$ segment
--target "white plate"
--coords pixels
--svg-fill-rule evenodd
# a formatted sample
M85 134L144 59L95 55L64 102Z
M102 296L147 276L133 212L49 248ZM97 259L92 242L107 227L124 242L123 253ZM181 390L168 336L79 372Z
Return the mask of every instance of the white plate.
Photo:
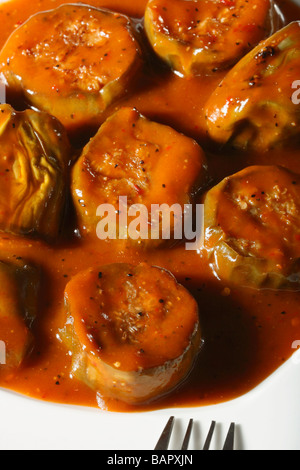
M193 417L196 421L195 432L191 444L191 450L199 450L203 444L212 419L218 423L211 449L220 449L231 421L237 422L236 450L300 450L300 356L297 352L293 359L289 361L274 374L253 391L242 397L225 404L202 408L167 410L136 414L126 414L112 413L78 407L48 404L30 399L5 391L0 391L0 450L112 450L153 450L168 417L173 415L177 418L174 435L170 446L171 450L179 450L189 418Z
M186 426L191 417L195 419L195 432L191 444L191 450L198 450L202 447L212 419L218 423L211 449L220 449L231 421L237 422L236 450L300 450L300 355L298 351L290 360L253 391L242 397L225 404L200 408L167 410L136 414L109 413L94 409L50 404L33 400L10 392L0 390L0 450L110 450L113 456L115 450L152 450L169 416L174 415L177 419L170 449L175 450L180 448Z

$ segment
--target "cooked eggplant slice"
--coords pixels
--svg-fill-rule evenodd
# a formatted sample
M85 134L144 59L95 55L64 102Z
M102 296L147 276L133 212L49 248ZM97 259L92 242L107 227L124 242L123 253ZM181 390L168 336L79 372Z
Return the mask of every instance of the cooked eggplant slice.
M269 0L230 0L226 1L214 0L171 0L149 0L145 14L145 29L155 52L176 71L185 76L197 75L225 68L234 64L246 53L271 34L278 20L274 11L273 2Z
M146 246L155 245L165 241L160 222L154 230L155 223L151 224L151 206L155 204L170 207L176 204L183 210L185 204L190 203L194 193L204 181L206 176L205 157L203 151L195 141L180 134L171 128L148 120L133 108L121 108L102 125L97 134L88 144L73 169L72 178L72 194L77 213L81 235L96 234L97 223L101 220L96 216L98 206L109 204L122 213L117 218L115 231L117 238L126 239L134 238L119 219L126 210L120 203L120 198L127 197L127 208L141 204L147 207L147 213L141 213L140 217L145 223L146 229L144 235L136 238L141 244L141 237ZM175 215L171 220L170 238L173 239L174 232L183 221ZM128 213L128 228L133 219Z
M66 326L63 336L72 353L73 364L72 369L74 376L102 394L104 398L114 398L130 404L141 404L157 398L168 393L181 383L190 372L201 343L197 303L188 291L180 285L171 274L163 269L143 264L136 266L124 264L115 264L96 269L90 269L75 276L66 287L65 298L68 312Z
M29 352L33 344L33 336L30 329L37 313L37 304L39 284L39 273L36 268L19 259L13 259L15 260L5 261L0 260L0 340L2 345L5 345L5 363L0 366L0 376L8 378L19 368Z
M47 114L29 110L22 112L16 112L8 105L0 105L0 230L22 235L37 234L50 240L56 237L59 233L65 201L67 173L70 154L69 142L62 126L55 118Z
M209 253L211 264L216 275L222 280L245 286L280 289L300 289L300 176L284 168L275 166L255 166L247 168L236 174L225 179L219 184L208 192L205 198L205 246Z
M206 108L206 115L209 134L211 138L222 145L228 143L236 147L247 148L264 151L279 145L285 145L287 141L299 136L300 114L299 106L294 104L292 98L294 91L292 85L300 76L300 22L293 22L259 45L236 65L228 74L209 99Z
M8 40L0 55L0 72L5 79L10 94L23 94L28 103L36 108L48 112L58 118L68 130L98 123L102 112L117 98L127 90L129 83L134 77L141 64L141 52L130 21L126 16L106 10L83 5L68 4L53 10L36 14L16 30Z

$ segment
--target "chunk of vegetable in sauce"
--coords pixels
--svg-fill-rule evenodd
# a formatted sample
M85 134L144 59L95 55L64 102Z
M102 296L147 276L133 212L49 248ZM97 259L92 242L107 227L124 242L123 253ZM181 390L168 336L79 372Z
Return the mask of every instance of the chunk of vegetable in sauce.
M245 169L234 175L226 178L208 192L205 198L205 247L208 251L212 267L217 277L225 281L229 281L239 285L263 288L293 289L300 290L300 176L282 167L272 166L254 166Z
M29 353L33 343L33 336L30 329L37 313L37 303L39 287L39 270L17 257L8 261L0 260L0 335L1 343L4 347L1 356L0 377L9 380L15 373Z
M70 149L69 142L64 129L56 119L46 113L42 113L30 110L23 112L16 112L8 105L0 105L0 230L16 234L27 235L38 235L50 240L58 236L65 204L68 166L70 157Z
M185 76L191 76L205 73L229 67L235 63L261 40L269 36L278 22L278 17L274 11L273 4L270 0L230 0L226 1L214 0L200 0L196 1L184 0L149 0L145 13L145 29L155 52L176 71Z
M143 264L136 266L125 264L115 264L81 272L72 279L66 287L65 296L67 308L67 323L62 335L72 354L73 367L72 373L80 380L99 392L106 398L113 398L132 404L139 404L150 401L168 393L180 384L189 374L201 344L201 337L198 313L198 305L190 293L176 281L173 275L163 269Z
M221 144L228 144L241 148L265 151L277 146L284 145L290 140L299 137L300 113L299 105L294 103L292 97L294 92L293 83L300 78L300 22L293 22L259 45L238 63L228 74L209 99L205 110L209 134L212 139Z
M141 64L141 51L129 18L121 14L84 5L70 5L61 5L56 9L36 14L17 29L10 37L0 54L0 72L7 82L9 94L22 94L29 104L41 110L46 111L57 117L68 130L75 130L82 126L99 125L101 121L101 114L116 98L125 93Z
M155 246L163 242L161 225L156 227L155 233L158 239L151 236L151 206L165 204L168 208L177 203L183 212L184 205L192 202L193 196L206 180L206 161L203 151L195 141L177 132L171 128L148 120L135 109L129 108L121 108L106 121L84 149L72 172L72 194L76 209L79 228L82 235L95 234L100 218L96 216L98 206L110 203L116 211L128 212L128 228L133 220L128 209L134 205L143 204L148 210L142 213L138 216L145 221L148 228L143 238L141 233L136 239L145 246ZM114 231L118 238L132 238L126 227L121 225L120 215L116 219ZM173 239L175 227L183 221L171 215L170 222L170 238ZM127 208L119 204L123 197L127 197Z

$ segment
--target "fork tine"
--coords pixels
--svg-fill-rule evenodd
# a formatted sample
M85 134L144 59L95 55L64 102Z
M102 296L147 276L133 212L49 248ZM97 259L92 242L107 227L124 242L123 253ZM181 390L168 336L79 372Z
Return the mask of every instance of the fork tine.
M210 429L204 445L203 450L209 450L213 434L215 429L216 423L215 421L212 421Z
M231 423L224 445L223 450L234 450L234 446L235 428L235 423Z
M194 422L192 418L189 422L189 424L187 430L182 446L181 450L183 451L188 450L190 440L193 427Z
M175 419L173 415L169 420L157 444L154 450L160 451L161 450L168 450L169 444L172 433Z

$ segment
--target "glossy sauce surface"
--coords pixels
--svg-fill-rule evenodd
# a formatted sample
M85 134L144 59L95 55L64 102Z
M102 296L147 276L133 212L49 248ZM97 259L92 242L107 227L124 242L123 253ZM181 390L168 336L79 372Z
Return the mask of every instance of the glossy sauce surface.
M75 227L71 216L66 218L63 240L52 246L36 240L15 238L4 233L0 233L0 253L2 257L21 256L42 267L42 292L40 297L39 316L34 327L36 342L33 352L16 376L2 381L1 386L46 401L93 406L114 411L136 411L178 406L199 406L219 403L239 396L249 391L267 377L287 360L293 354L292 343L300 338L300 293L234 288L218 281L213 275L204 256L185 250L185 245L171 249L158 249L151 251L138 251L134 248L125 248L117 242L96 242L80 240L74 236ZM183 386L169 396L146 406L134 408L116 401L104 401L85 385L70 377L70 357L66 348L58 339L59 331L64 325L66 315L64 307L64 290L69 279L82 270L116 262L146 262L169 269L176 277L198 300L204 344L192 374ZM299 148L285 151L280 150L259 154L240 152L218 153L213 150L206 139L203 108L208 98L225 74L216 72L213 76L188 79L179 78L153 58L146 43L144 52L149 55L149 61L134 93L120 101L107 111L108 115L119 107L125 105L133 106L150 119L169 125L195 139L206 151L211 179L211 185L247 166L255 165L280 164L300 174ZM65 2L61 0L45 0L34 2L14 0L0 7L0 45L2 46L11 32L35 12L52 9ZM88 4L109 8L135 17L137 29L141 29L146 0L90 0ZM287 23L300 18L300 9L287 1L278 1ZM87 141L88 136L84 135L75 144L79 146Z

